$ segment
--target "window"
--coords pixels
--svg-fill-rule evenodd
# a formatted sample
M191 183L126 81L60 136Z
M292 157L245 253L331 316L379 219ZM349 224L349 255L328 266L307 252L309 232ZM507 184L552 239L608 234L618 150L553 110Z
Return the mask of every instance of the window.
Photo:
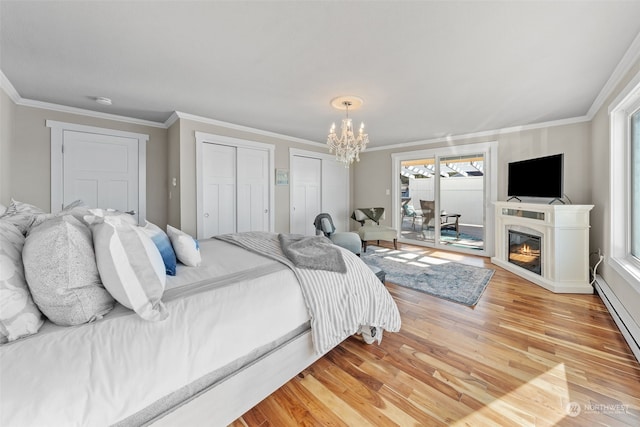
M631 254L636 260L640 260L640 111L636 111L631 117L630 124L631 170Z
M610 129L610 207L611 241L609 264L631 284L636 290L640 291L640 75L638 73L618 96L609 109L611 124Z

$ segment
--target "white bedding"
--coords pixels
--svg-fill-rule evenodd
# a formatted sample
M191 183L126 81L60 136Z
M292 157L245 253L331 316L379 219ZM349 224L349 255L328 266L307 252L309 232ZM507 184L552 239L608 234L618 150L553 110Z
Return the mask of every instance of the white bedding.
M100 321L75 327L60 327L47 323L39 334L0 347L0 426L105 426L121 421L176 390L252 351L277 339L309 320L300 288L293 272L279 263L218 240L205 240L200 243L203 261L201 268L179 266L177 277L169 278L164 300L170 316L163 322L147 322L120 306ZM213 289L207 289L201 281L211 275L219 279ZM252 276L259 273L266 275L256 278Z

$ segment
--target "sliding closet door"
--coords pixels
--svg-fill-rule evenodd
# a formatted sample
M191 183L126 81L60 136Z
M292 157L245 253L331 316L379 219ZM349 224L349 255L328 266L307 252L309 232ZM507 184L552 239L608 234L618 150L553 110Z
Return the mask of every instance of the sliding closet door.
M274 179L273 166L275 148L274 145L196 132L196 175L197 187L196 214L198 238L209 238L215 235L230 233L252 231L273 231L274 221L271 207L274 203L273 184Z
M219 234L232 233L236 231L236 168L237 158L236 147L207 143L202 145L202 177L203 205L202 220L203 230L199 237L208 238Z
M322 180L321 187L322 198L321 203L323 212L329 213L332 217L336 229L340 231L349 231L349 218L350 214L349 209L349 169L345 168L343 164L336 161L333 157L328 160L322 159Z
M268 151L259 150L237 147L237 232L252 231L269 231L269 172Z
M321 179L322 161L319 159L300 156L293 156L291 166L292 174L293 195L291 217L291 233L307 235L315 235L315 229L313 222L317 214L321 213Z

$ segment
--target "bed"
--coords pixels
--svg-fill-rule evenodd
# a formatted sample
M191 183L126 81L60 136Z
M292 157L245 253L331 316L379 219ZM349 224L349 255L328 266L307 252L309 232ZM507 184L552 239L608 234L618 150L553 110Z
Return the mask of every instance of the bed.
M209 239L200 241L202 264L198 267L177 266L177 275L168 278L162 301L170 315L164 321L148 322L119 304L101 320L76 326L59 326L47 321L38 333L0 346L0 426L54 425L77 426L110 425L122 426L143 425L196 425L206 420L210 425L226 425L241 415L365 324L382 330L397 331L401 325L396 305L376 276L353 253L340 249L351 275L349 281L340 273L322 271L319 276L326 282L352 281L357 276L360 289L338 297L352 300L359 311L353 316L360 325L344 326L329 339L319 340L311 326L318 323L317 315L310 311L307 292L300 282L300 274L315 274L295 268L280 260L244 248L236 242ZM365 321L361 312L362 306L373 313ZM372 293L363 296L362 286L372 289Z

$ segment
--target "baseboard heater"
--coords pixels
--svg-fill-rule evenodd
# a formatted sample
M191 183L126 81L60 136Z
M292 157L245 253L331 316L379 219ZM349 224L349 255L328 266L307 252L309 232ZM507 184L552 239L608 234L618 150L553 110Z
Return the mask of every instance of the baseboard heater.
M632 351L636 359L640 362L640 326L633 320L619 300L612 291L604 279L600 275L596 275L595 288L598 294L604 303L622 334Z

